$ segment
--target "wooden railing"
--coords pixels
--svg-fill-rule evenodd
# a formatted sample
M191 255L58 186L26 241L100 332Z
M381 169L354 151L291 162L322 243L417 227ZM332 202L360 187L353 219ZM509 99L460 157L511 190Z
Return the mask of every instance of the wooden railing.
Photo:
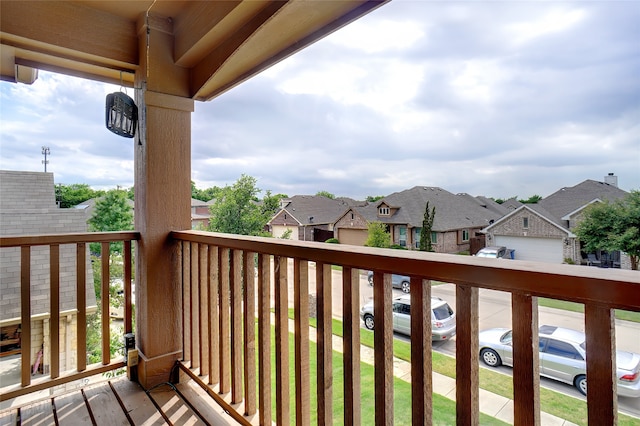
M540 424L537 297L546 297L585 304L589 390L587 398L589 424L615 424L617 416L616 378L613 353L615 346L614 308L640 312L640 272L517 261L503 261L471 257L253 237L192 231L172 232L178 244L183 264L179 273L183 284L183 368L213 397L228 409L241 425L251 422L288 424L294 404L296 424L309 424L311 391L317 394L316 412L319 424L332 424L332 303L331 266L342 266L342 280L344 355L344 425L361 425L359 282L360 270L374 270L374 310L377 314L374 334L375 356L375 424L383 425L393 424L393 345L390 272L411 276L411 382L412 420L414 424L432 424L432 384L430 300L430 280L454 283L456 287L456 415L458 425L479 424L478 341L478 290L482 288L504 291L512 294L512 309L514 360L514 423L518 425ZM317 389L310 390L309 317L309 263L314 263L317 304ZM295 359L289 360L288 280L293 281ZM271 314L272 299L275 312L275 411L272 411L271 360ZM290 362L295 364L295 394L291 395L289 385ZM287 271L293 263L293 277ZM257 315L257 341L254 327Z
M110 281L110 242L123 242L124 296L124 333L132 332L131 288L132 278L132 241L140 239L138 232L106 232L102 233L83 233L1 237L0 241L1 255L7 255L6 250L19 249L21 334L21 383L3 388L0 394L0 402L25 394L38 391L123 367L124 363L123 359L111 360L110 349L109 285ZM31 315L32 293L31 271L33 264L31 257L32 247L44 246L49 248L49 312L49 337L50 357L49 372L43 377L33 380L31 367L35 361L32 356L32 332L31 328L33 319ZM60 335L59 326L61 314L60 299L60 264L61 246L75 245L76 273L75 294L77 321L77 363L75 371L60 371ZM101 363L87 366L87 316L88 308L86 304L87 274L87 255L89 243L101 243L101 338L102 358ZM89 288L93 289L93 283L89 283Z

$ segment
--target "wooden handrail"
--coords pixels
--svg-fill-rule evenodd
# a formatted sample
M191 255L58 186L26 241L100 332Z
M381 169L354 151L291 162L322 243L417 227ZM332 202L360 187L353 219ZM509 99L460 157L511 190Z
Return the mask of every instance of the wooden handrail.
M316 412L319 424L333 423L331 401L333 392L331 330L331 265L341 266L343 273L344 381L345 385L344 424L360 425L361 417L359 402L360 370L358 353L360 349L358 305L359 269L373 271L374 310L378 313L374 330L376 425L393 423L391 292L391 272L411 276L412 299L411 342L413 363L411 372L413 424L429 424L432 419L430 288L430 280L455 283L458 333L456 339L456 407L458 424L477 424L479 420L478 397L478 290L482 288L509 292L512 296L514 361L519 379L514 382L514 424L540 424L539 380L537 356L537 297L546 297L584 304L587 340L604 340L604 344L587 344L587 353L590 389L596 389L588 395L589 423L610 425L617 417L617 401L611 351L615 342L615 331L612 315L613 308L640 311L640 275L637 271L605 270L569 265L483 259L472 257L243 236L195 231L177 231L170 234L179 244L182 256L183 306L192 306L199 293L210 303L184 313L185 343L183 364L191 366L209 387L229 396L238 405L239 414L251 414L257 405L260 424L287 423L294 417L297 424L308 424L309 410ZM309 262L315 262L317 301L317 405L310 408L308 354L308 302L304 300L308 292ZM241 297L236 293L254 288L246 270L254 268L244 260L257 256L258 347L245 337L255 331L250 328L239 329L236 324L252 324L257 320L246 295ZM295 364L295 413L290 414L292 398L289 394L288 287L290 279L293 285ZM239 375L257 377L246 362L238 371L238 358L251 359L255 356L258 361L259 392L242 392L243 382L234 379ZM271 334L275 332L275 412L271 412ZM272 287L275 304L275 327L272 333L269 311ZM208 262L194 264L191 259L202 251L218 254L202 258ZM198 367L198 358L209 357L210 373ZM197 337L198 327L208 334ZM293 278L286 272L293 267ZM207 322L198 321L206 314ZM201 274L192 273L195 266Z

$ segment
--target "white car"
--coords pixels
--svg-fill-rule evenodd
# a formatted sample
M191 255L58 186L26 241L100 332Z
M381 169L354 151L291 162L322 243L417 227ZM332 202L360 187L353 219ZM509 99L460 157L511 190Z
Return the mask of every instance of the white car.
M580 331L548 325L544 325L539 328L540 375L573 385L583 394L587 394L586 365L586 335ZM496 328L482 331L479 335L480 356L484 363L495 368L503 364L513 367L512 330L504 328ZM623 351L617 351L616 359L617 373L617 392L619 396L640 397L640 354Z
M450 340L456 333L456 325L454 312L445 300L432 296L431 301L432 340ZM392 304L393 330L400 333L410 335L411 331L410 306L411 302L410 295L403 295L393 299ZM374 319L373 302L369 302L361 308L360 315L367 329L373 330L374 326Z

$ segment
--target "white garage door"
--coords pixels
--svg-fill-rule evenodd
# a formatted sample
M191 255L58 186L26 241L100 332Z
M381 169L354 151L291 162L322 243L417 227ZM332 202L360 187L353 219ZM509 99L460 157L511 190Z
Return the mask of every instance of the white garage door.
M562 239L502 236L495 236L495 245L502 246L515 250L515 259L522 260L545 262L558 264L563 263L563 256Z

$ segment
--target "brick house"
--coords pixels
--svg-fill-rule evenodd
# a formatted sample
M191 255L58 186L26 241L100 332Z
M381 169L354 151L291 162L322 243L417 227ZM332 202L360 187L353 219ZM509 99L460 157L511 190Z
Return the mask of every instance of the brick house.
M61 209L56 206L53 173L14 171L0 171L0 236L68 233L87 231L87 218L83 209ZM43 348L42 368L47 372L49 361L49 318L50 256L48 247L34 247L31 251L31 281L32 285L31 312L31 359L35 359L38 351ZM60 352L61 356L60 365L62 370L75 367L77 354L76 350L77 338L75 287L76 279L76 255L74 246L60 245ZM0 253L0 323L5 337L9 337L20 328L20 268L15 266L19 264L20 248L1 248ZM90 257L87 251L86 280L87 306L95 311L96 303Z
M626 196L627 192L618 188L616 175L608 174L603 182L587 180L572 187L564 187L535 204L523 204L499 220L485 228L487 245L505 246L515 250L515 259L557 263L570 262L578 264L587 264L587 254L582 252L579 240L573 232L587 207L592 204L606 200L613 202ZM607 266L630 268L628 257L617 252L611 253L595 253L597 261Z
M507 210L488 198L471 196L467 194L453 194L441 188L417 186L407 190L391 194L376 202L362 207L351 207L335 222L334 231L341 243L363 245L367 238L367 224L376 220L386 224L391 234L391 243L416 250L419 246L422 223L427 201L430 208L435 207L436 211L431 235L434 251L442 253L456 253L470 250L470 241L482 228L506 214Z

